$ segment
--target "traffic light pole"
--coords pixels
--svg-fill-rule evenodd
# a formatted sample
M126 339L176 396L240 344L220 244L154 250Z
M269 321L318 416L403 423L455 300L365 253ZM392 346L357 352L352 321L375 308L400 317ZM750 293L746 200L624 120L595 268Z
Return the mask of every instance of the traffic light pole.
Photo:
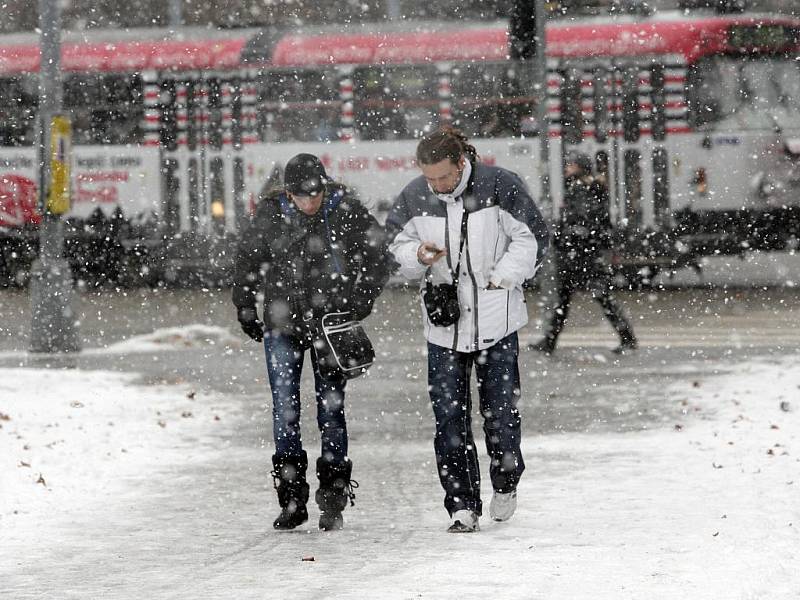
M550 186L550 165L549 156L550 152L549 135L549 117L547 108L548 90L548 81L546 51L546 37L544 0L534 0L535 34L535 74L537 95L537 122L539 127L541 183L542 204L554 210L552 203L552 196Z
M183 25L182 0L169 0L169 26L175 30L179 28Z
M40 36L41 56L39 82L39 209L41 214L39 258L33 264L30 283L31 317L30 351L36 353L75 352L79 350L74 313L72 309L73 286L69 263L63 258L64 242L64 224L60 215L68 209L69 177L69 129L63 118L57 118L62 108L62 93L59 0L39 0Z

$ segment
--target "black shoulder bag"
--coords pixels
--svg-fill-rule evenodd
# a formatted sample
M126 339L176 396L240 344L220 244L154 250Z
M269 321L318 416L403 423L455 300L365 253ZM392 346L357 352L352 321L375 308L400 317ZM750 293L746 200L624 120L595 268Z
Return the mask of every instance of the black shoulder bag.
M373 363L375 356L374 350L371 342L359 321L355 320L349 312L332 312L324 315L319 319L315 321L314 348L320 373L324 379L355 378L366 372Z
M431 280L431 266L426 270L426 286L423 292L423 300L430 322L434 325L440 327L448 327L456 323L460 317L460 310L457 290L459 277L460 261L464 251L467 237L467 229L468 213L465 207L461 224L461 241L459 253L459 260L451 271L452 283L434 285Z
M311 337L320 375L327 380L351 379L364 374L373 363L375 355L372 344L360 322L348 311L336 311L322 314L312 309L303 311L303 319ZM326 214L325 221L328 241L330 245L331 237ZM301 301L304 308L311 304L303 293ZM336 269L341 275L342 271L337 260ZM347 297L351 296L352 289L348 289ZM354 278L350 287L356 283ZM329 249L333 254L333 247Z

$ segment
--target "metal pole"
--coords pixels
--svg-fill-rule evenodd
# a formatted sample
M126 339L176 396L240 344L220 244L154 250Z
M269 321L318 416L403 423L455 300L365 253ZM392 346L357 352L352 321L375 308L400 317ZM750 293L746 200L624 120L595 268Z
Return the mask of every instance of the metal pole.
M543 205L555 210L552 206L552 196L550 186L550 175L549 156L550 152L549 135L549 117L547 108L548 92L548 81L546 50L546 34L544 0L534 0L536 30L535 35L536 44L535 61L535 77L536 81L535 88L536 94L537 122L539 126L540 148L540 166L542 174L541 180L542 188L541 192Z
M539 128L540 156L539 165L541 176L541 205L546 216L549 212L550 225L554 225L558 219L558 209L555 205L551 189L550 164L550 128L548 108L548 84L546 30L544 0L534 0L535 35L534 74L534 94L536 101L536 118ZM552 321L552 312L557 304L557 293L559 278L556 261L552 257L552 252L551 257L545 261L539 279L539 298L540 318L544 324Z
M169 0L169 24L172 29L177 29L183 25L182 4L182 0Z
M64 224L59 215L51 211L48 201L50 196L53 178L52 150L51 146L53 118L60 113L62 106L62 95L60 27L60 11L57 0L39 0L41 62L39 80L39 209L43 216L40 228L40 245L39 258L33 263L30 286L31 310L31 329L30 348L32 352L74 352L79 350L76 332L75 319L71 306L73 287L69 263L63 258L64 242ZM68 162L68 150L64 150L67 156L61 157Z

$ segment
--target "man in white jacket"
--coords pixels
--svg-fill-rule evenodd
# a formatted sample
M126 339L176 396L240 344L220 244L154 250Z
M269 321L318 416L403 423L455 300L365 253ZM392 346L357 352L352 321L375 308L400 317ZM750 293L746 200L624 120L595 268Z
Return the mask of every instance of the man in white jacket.
M490 508L492 518L502 522L511 517L516 507L516 487L525 466L520 449L521 425L517 404L520 393L517 330L527 323L528 317L522 285L537 272L548 244L547 227L520 177L511 171L478 163L476 151L458 130L446 126L423 138L417 147L417 161L423 174L407 185L395 201L386 223L391 250L404 277L421 281L422 311L428 350L428 383L436 424L434 445L440 480L445 492L444 505L451 517L450 533L478 531L478 518L482 512L478 459L471 427L470 376L474 364L487 449L491 460L490 475L494 492ZM446 300L449 287L451 303L431 301L434 295Z

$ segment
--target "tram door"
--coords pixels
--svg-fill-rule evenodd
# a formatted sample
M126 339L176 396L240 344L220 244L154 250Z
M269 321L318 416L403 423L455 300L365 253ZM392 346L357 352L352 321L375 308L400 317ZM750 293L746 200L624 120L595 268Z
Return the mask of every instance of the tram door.
M202 77L184 82L178 91L178 152L181 159L186 192L182 196L186 230L215 239L221 238L238 230L244 212L243 199L243 160L241 156L241 87L237 79L225 79L204 73Z
M668 208L668 155L663 145L666 135L666 122L664 92L664 67L656 60L631 62L623 59L598 59L591 61L563 62L559 67L560 91L560 135L562 152L579 151L591 157L595 165L595 174L606 180L608 186L611 218L616 227L637 236L645 230L656 230L667 224Z
M223 79L207 72L196 76L179 79L162 79L159 84L160 92L159 144L162 150L162 168L164 180L163 213L165 217L165 233L170 256L189 265L198 261L214 270L226 271L230 265L222 264L233 259L232 245L248 217L245 205L245 169L242 151L242 87L237 79Z

